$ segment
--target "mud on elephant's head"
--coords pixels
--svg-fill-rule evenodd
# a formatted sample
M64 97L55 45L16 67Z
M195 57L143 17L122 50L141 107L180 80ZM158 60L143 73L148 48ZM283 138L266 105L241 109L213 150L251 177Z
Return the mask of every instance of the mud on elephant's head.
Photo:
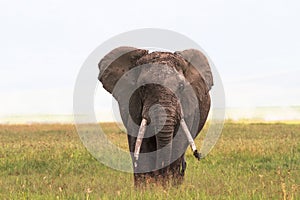
M139 183L145 181L145 177L156 181L173 179L177 181L183 178L185 167L184 154L189 143L191 145L195 155L199 157L193 140L198 134L202 128L207 118L210 107L210 100L209 91L213 85L213 80L211 71L208 60L200 51L193 49L175 52L155 52L149 53L147 50L130 47L120 47L111 51L100 61L99 66L100 72L99 79L102 83L104 88L114 96L118 102L122 119L127 130L129 147L132 157L135 175L135 183ZM188 137L179 137L183 134Z

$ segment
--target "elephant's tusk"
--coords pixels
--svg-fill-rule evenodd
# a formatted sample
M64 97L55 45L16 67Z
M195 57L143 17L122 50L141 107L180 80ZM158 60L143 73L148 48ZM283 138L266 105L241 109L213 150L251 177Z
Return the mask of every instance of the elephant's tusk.
M193 152L194 156L199 160L200 160L201 156L198 152L193 138L190 132L184 119L182 118L180 122L181 125L183 130L185 133L187 137L189 143Z
M137 162L135 161L137 161L139 157L140 149L142 142L146 129L147 120L143 118L139 129L138 135L136 141L134 153L135 163L134 161L134 166L137 167Z

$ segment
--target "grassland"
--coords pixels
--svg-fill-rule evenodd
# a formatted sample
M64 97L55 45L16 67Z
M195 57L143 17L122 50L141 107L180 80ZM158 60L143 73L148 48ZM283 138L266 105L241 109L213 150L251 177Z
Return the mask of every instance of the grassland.
M187 156L187 171L184 183L180 186L168 188L156 187L146 189L141 191L133 188L132 174L116 171L105 166L92 157L82 144L73 125L50 124L46 125L39 124L31 125L0 125L0 199L300 199L300 124L291 124L237 123L227 122L223 130L222 136L213 150L207 157L199 162L193 158L189 149ZM103 124L108 137L122 148L126 148L126 135L120 131L114 124ZM202 138L198 138L196 142L200 144Z

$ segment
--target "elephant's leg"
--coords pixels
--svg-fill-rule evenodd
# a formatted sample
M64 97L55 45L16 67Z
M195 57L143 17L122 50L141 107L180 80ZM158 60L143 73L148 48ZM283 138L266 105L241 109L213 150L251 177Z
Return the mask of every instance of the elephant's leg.
M178 184L182 183L184 177L186 166L185 157L185 153L188 146L188 142L187 141L186 136L178 124L174 132L176 133L172 141L173 142L172 157L172 161L175 161L170 165L170 169L172 176L172 181L174 184Z
M178 185L176 184L181 184L183 180L186 167L186 163L185 160L184 155L183 155L180 157L170 165L170 171L172 179L172 184Z

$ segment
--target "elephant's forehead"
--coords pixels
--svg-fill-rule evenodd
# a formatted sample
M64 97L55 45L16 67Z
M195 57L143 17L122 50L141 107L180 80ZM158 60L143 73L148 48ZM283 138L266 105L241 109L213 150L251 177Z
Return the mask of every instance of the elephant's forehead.
M167 64L169 63L158 62L160 63L155 63L147 64L145 68L142 71L142 73L146 73L144 74L149 78L162 79L175 78L179 76L180 74L175 68L169 65Z

